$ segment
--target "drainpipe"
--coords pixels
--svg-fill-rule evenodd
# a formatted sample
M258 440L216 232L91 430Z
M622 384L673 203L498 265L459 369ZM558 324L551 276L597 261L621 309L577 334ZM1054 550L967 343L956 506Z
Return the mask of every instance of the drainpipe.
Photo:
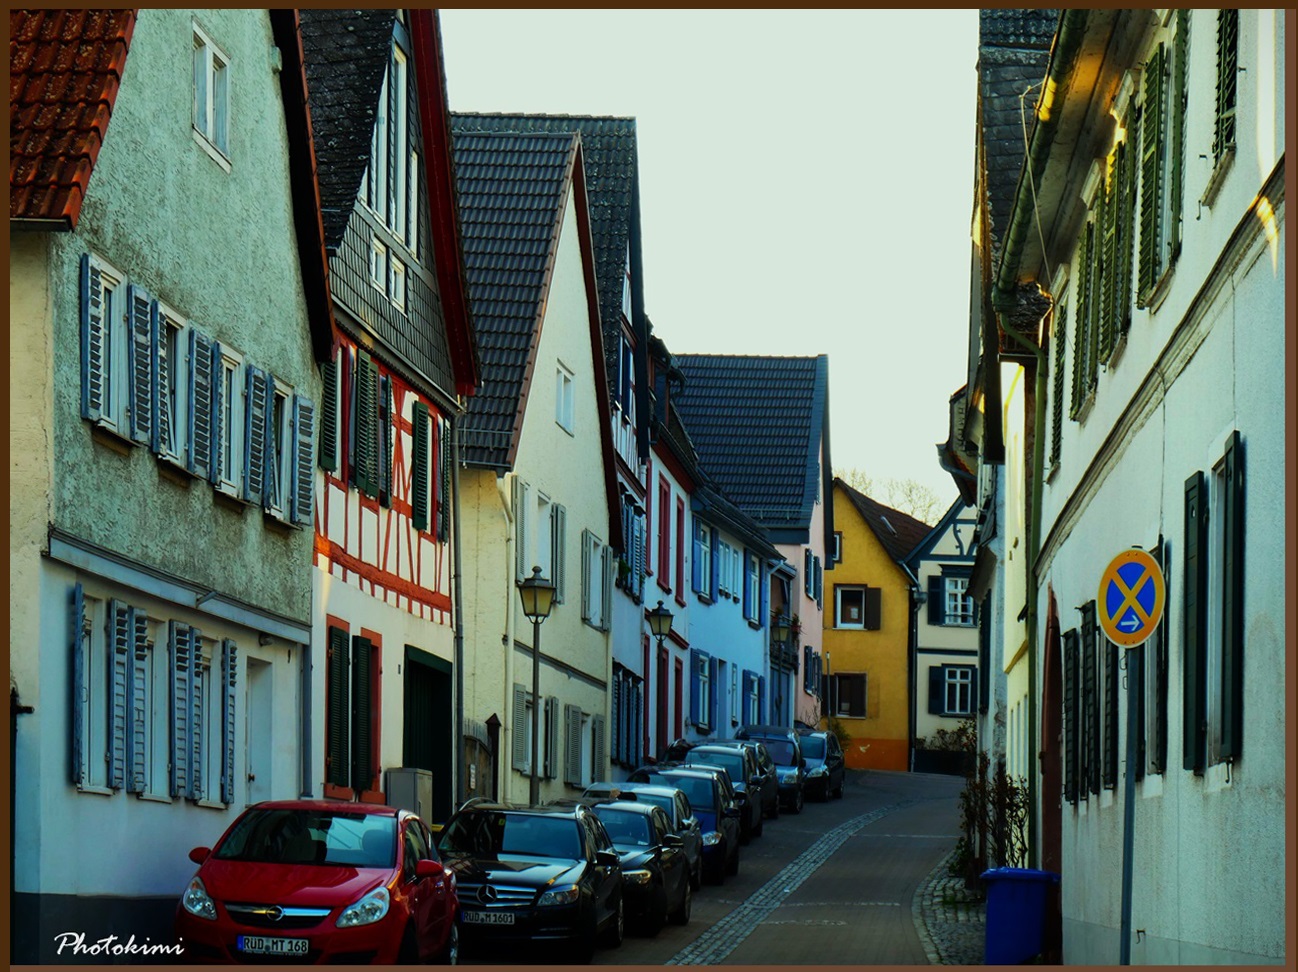
M510 494L505 487L506 477L514 474L496 477L496 485L501 503L506 532L504 569L505 589L504 601L505 615L505 633L503 641L505 660L505 674L501 709L505 730L501 737L512 741L513 723L512 697L514 662L514 607L513 603L514 589L514 519L512 511ZM500 800L509 801L512 787L505 785L503 780L498 780Z
M466 774L464 740L464 635L462 587L462 553L460 513L460 419L464 413L458 410L447 419L451 435L452 464L451 479L452 527L451 531L452 553L452 595L453 599L455 696L453 738L455 761L455 788L453 810L466 800Z
M1088 11L1068 10L1063 13L1048 68L1045 85L1024 164L1028 171L1020 174L992 297L1000 329L1033 354L1036 383L1035 430L1031 477L1029 532L1026 566L1027 578L1028 712L1029 752L1040 753L1037 684L1038 653L1036 643L1038 620L1035 569L1039 547L1044 423L1043 351L1020 336L1006 319L1017 303L1017 280L1023 245L1035 217L1035 186L1040 182L1048 162L1062 106L1062 90L1075 63L1086 30ZM1039 766L1035 766L1029 776L1029 852L1031 865L1039 864Z

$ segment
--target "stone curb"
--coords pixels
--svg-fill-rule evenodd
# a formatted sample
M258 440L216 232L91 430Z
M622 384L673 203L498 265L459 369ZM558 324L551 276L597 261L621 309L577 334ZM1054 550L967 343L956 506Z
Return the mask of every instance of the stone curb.
M912 903L912 915L917 933L931 965L983 965L985 946L985 902L977 899L965 888L962 879L951 876L949 866L956 853L954 847L939 862L916 891Z

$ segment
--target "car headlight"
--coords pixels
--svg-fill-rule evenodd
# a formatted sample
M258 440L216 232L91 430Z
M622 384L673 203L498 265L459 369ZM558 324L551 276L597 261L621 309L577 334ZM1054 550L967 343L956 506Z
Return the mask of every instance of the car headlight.
M204 884L199 877L195 874L182 896L182 905L186 911L195 916L209 920L216 920L217 915L214 903L206 891Z
M713 831L703 834L702 841L705 846L712 846L718 844L721 839L720 833L716 831Z
M344 910L336 921L337 927L341 928L362 926L379 921L389 912L390 896L387 888L381 885Z
M649 883L652 877L651 872L646 869L636 869L623 872L624 880L636 885L644 885Z
M795 769L780 773L779 780L782 783L792 783L797 781L798 777L798 771Z
M580 890L576 885L563 888L550 890L542 894L538 902L538 906L550 906L571 904L577 902L580 896Z
M815 778L827 775L828 771L826 766L821 765L810 770L807 775L811 778Z

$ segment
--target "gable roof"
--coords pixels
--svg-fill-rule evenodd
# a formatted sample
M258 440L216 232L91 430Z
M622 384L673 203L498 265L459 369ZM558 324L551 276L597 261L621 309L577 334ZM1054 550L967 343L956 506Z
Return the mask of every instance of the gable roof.
M577 134L581 136L601 322L604 338L606 373L616 375L625 269L638 197L636 191L637 167L636 120L629 117L457 112L452 114L453 129L458 133L528 133Z
M932 529L929 525L900 511L880 503L836 477L833 482L835 487L841 490L864 520L891 558L899 564L903 564L914 550L928 537Z
M907 558L908 564L917 575L920 562L930 556L933 549L964 510L973 506L957 498L921 542L910 551ZM975 542L970 548L966 556L973 555Z
M75 227L98 154L104 140L123 73L136 18L135 10L10 10L11 224L70 230Z
M685 385L673 398L697 448L701 462L731 500L770 532L773 542L806 542L817 494L824 494L826 538L832 537L832 497L829 486L828 357L773 357L726 355L674 355L674 360L685 377Z

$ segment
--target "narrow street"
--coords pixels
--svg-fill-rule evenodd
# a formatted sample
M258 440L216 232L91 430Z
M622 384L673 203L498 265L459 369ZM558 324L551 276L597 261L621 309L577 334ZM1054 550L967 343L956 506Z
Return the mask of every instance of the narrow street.
M915 889L956 842L960 777L870 771L849 773L844 798L827 804L809 802L799 816L782 813L778 820L767 820L763 835L742 848L740 873L719 887L707 884L694 897L692 921L684 928L669 923L652 939L629 933L620 948L597 950L594 965L712 964L834 965L839 964L929 964L911 916ZM526 960L524 956L467 954L460 957L464 965Z

